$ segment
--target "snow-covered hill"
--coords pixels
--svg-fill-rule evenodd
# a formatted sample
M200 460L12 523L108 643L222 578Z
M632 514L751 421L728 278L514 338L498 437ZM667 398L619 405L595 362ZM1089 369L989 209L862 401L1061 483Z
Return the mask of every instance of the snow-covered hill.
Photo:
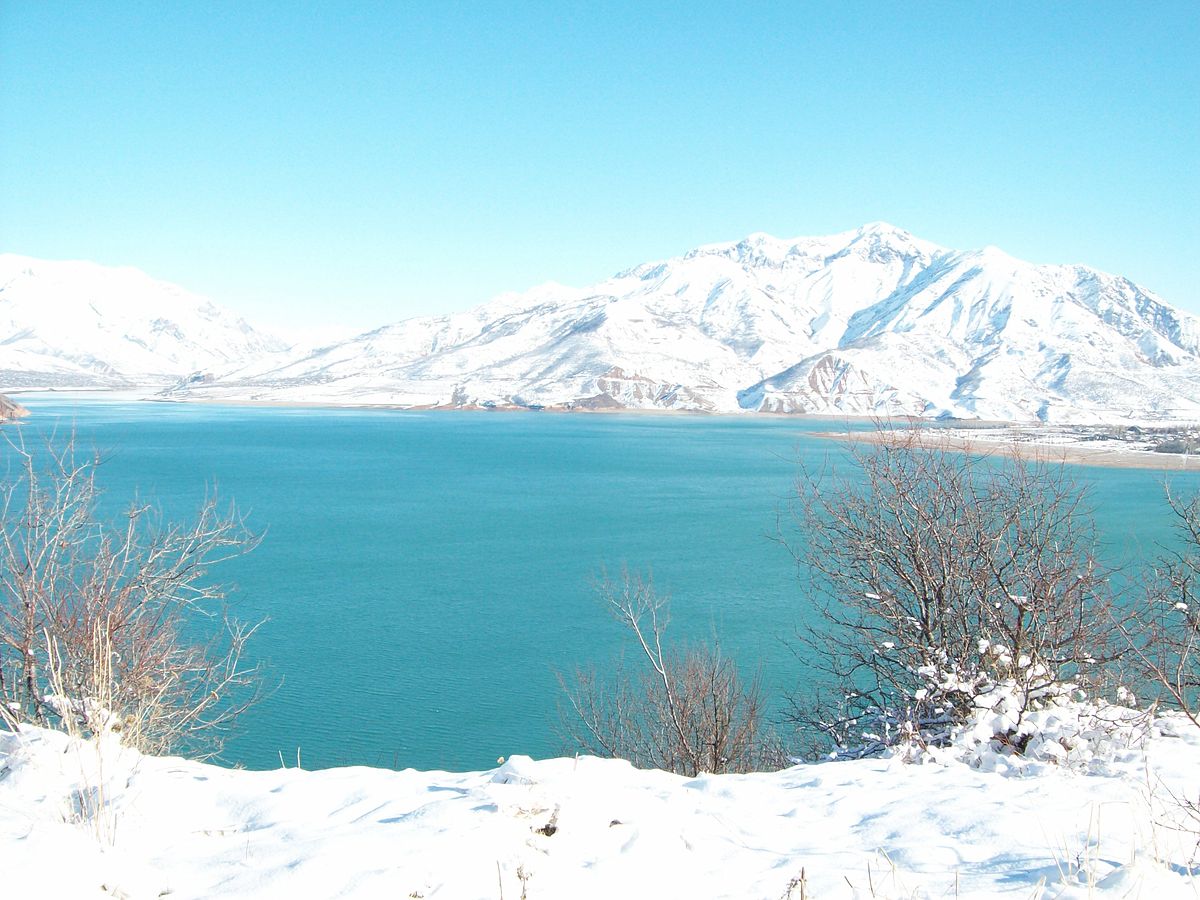
M234 366L274 356L287 348L284 343L257 330L227 310L171 284L156 281L136 269L107 267L88 262L43 261L11 254L0 254L0 388L82 388L167 385L200 370Z
M640 265L584 290L549 284L522 294L505 294L467 313L403 321L324 348L280 366L263 366L181 387L174 396L415 406L617 408L943 416L1011 420L1079 421L1200 418L1200 322L1127 280L1080 266L1037 266L1017 260L994 248L964 252L944 249L884 223L832 236L784 240L758 233L741 241L701 247L677 258Z
M1042 736L1043 752L1015 758L1010 745L961 759L952 748L929 752L916 764L893 757L797 766L780 772L688 778L593 757L541 760L516 755L491 771L464 774L370 769L237 771L180 759L143 756L110 740L84 742L39 729L0 734L0 846L6 898L519 898L881 898L1015 898L1019 900L1083 900L1087 898L1197 898L1196 820L1186 813L1200 779L1200 733L1180 716L1153 721L1142 713L1118 730L1072 716L1069 708L1043 720L1055 733Z

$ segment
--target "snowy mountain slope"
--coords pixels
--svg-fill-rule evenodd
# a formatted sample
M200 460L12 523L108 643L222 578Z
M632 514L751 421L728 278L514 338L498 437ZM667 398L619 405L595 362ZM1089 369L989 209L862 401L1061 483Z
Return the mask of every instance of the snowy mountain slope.
M1015 420L1200 419L1200 322L1125 279L1078 266L1038 266L1017 260L994 248L965 252L942 248L887 224L875 223L845 234L786 241L759 233L738 242L706 245L677 258L636 266L584 290L549 284L522 294L507 294L466 313L400 322L290 361L178 388L174 396L417 406L623 408L942 416Z
M107 267L88 262L53 262L0 253L0 384L4 387L108 387L175 383L183 375L217 366L230 366L277 354L287 346L275 338L258 331L227 310L171 284L156 281L136 269Z

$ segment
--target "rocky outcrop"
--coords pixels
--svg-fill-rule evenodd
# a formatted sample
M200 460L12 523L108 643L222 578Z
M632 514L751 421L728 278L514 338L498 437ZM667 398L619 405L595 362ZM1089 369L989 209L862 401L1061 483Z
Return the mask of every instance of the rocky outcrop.
M0 422L22 418L29 415L29 410L22 406L16 403L6 396L0 394Z

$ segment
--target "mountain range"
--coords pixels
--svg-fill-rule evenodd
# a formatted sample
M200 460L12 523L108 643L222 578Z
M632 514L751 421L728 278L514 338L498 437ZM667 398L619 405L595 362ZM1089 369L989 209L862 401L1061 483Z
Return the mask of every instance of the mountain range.
M991 248L958 252L880 222L848 232L787 240L757 233L739 241L702 246L679 257L634 266L586 289L547 284L525 292L504 294L465 313L408 319L314 350L292 350L213 304L132 270L0 256L0 336L0 387L146 385L167 398L469 408L631 409L917 416L1020 421L1200 420L1200 320L1124 278L1077 265L1033 265Z
M167 387L191 372L269 359L289 348L286 342L256 329L217 304L129 267L109 267L83 261L46 261L13 254L0 254L0 390L38 388L71 389Z

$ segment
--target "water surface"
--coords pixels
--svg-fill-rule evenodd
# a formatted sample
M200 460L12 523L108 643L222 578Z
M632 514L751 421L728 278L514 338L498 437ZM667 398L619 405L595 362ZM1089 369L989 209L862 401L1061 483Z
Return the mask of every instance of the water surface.
M792 556L778 540L780 521L793 541L786 504L801 461L814 465L842 456L838 444L804 434L843 424L790 418L524 414L261 408L95 401L45 395L20 398L36 414L20 427L28 444L53 430L106 453L100 478L113 504L138 495L155 499L172 518L187 518L213 485L266 534L260 547L217 573L237 583L235 611L245 620L268 619L251 647L280 686L246 718L225 759L259 768L295 761L298 750L305 767L357 764L459 769L488 767L502 754L558 754L556 671L612 660L626 641L596 598L595 582L604 572L651 571L657 587L672 596L672 632L703 638L719 631L723 648L750 667L761 665L769 687L781 692L806 674L786 642L806 614ZM1101 530L1114 557L1167 538L1160 473L1076 467L1081 479L1093 486ZM1193 488L1200 480L1192 474L1175 482Z

